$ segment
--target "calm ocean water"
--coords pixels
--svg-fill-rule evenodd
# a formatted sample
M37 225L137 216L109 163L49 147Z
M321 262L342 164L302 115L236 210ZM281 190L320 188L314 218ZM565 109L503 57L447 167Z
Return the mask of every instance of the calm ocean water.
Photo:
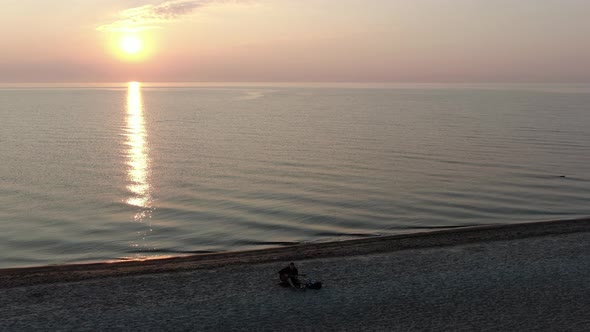
M9 267L144 258L247 249L365 237L444 227L556 219L590 216L590 86L401 86L375 87L217 86L213 87L187 86L162 87L131 84L94 87L0 88L0 267Z

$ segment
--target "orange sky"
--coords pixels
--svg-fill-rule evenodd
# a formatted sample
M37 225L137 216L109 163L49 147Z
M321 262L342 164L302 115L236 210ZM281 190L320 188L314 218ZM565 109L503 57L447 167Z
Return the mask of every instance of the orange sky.
M457 82L590 82L590 44L587 40L590 29L590 1L580 0L493 0L160 0L3 0L0 18L0 82L112 82L133 80L160 82L246 81ZM138 54L123 56L118 41L125 34L137 35L145 48Z

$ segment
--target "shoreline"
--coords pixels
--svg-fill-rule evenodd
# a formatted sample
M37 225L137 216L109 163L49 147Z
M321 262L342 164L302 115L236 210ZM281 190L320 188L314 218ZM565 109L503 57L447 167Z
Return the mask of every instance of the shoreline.
M194 255L150 260L57 265L34 267L0 269L0 289L45 284L72 282L84 280L147 274L167 273L217 268L230 265L256 264L283 261L300 261L310 259L355 256L399 251L413 249L444 247L482 242L502 241L573 233L590 232L590 217L582 218L511 224L475 226L448 229L332 242L296 245L276 248Z

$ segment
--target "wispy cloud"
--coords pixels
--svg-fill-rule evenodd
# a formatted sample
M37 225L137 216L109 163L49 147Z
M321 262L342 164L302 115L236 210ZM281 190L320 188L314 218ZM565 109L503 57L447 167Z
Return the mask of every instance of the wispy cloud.
M118 13L119 18L113 22L100 25L96 30L117 32L118 31L137 31L161 28L165 24L185 18L198 9L217 3L226 2L223 0L172 0L154 4L150 4L127 9Z

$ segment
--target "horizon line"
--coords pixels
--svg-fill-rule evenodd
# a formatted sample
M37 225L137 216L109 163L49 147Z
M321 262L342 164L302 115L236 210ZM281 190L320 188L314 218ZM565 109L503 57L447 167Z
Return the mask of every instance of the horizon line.
M130 80L126 81L26 81L0 81L0 86L6 86L12 84L19 86L26 85L37 85L41 86L48 85L89 85L94 84L98 85L119 84L127 84L131 82L138 82L144 84L163 84L172 85L176 84L180 85L195 84L202 85L206 84L219 85L233 84L254 85L266 84L287 85L302 84L306 85L323 84L350 85L402 85L492 85L504 84L521 85L550 85L554 84L567 85L589 85L590 81L586 82L570 81L548 81L544 82L526 81L169 81Z

